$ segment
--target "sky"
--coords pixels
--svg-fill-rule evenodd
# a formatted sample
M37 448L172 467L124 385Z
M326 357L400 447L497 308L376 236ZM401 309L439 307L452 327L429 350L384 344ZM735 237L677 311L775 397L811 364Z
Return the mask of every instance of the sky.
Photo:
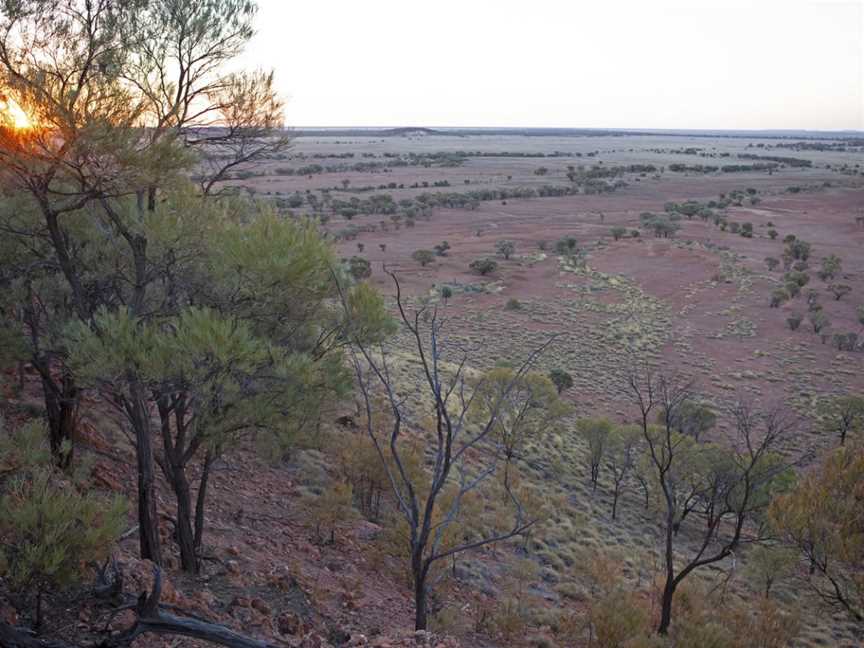
M278 86L286 99L287 126L553 127L695 129L763 129L864 130L864 0L522 0L259 0L256 34L242 58L242 65L275 70Z

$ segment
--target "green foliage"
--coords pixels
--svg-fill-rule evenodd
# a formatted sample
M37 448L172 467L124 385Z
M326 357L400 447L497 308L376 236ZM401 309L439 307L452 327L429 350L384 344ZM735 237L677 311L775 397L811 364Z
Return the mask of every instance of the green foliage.
M493 273L497 270L497 263L492 259L485 258L481 259L476 259L469 264L469 268L476 273L483 276Z
M610 229L610 233L615 241L617 241L624 237L626 233L626 228L621 226L615 226Z
M830 321L823 311L819 310L820 311L810 312L810 313L808 318L815 333L819 333L824 329L830 325Z
M372 273L371 264L367 259L357 256L353 256L348 259L343 261L349 275L357 281L361 281L370 277Z
M857 436L864 432L864 396L849 394L820 400L817 410L823 430L828 433L837 435L843 445L850 435Z
M435 255L432 251L424 249L420 249L412 252L412 259L423 267L426 266L434 261Z
M548 376L555 386L559 394L562 393L573 386L574 382L572 376L567 372L559 368L555 368L549 372Z
M561 256L573 256L578 250L578 242L576 238L571 236L566 236L556 241L554 248L556 253Z
M821 269L819 275L821 280L826 281L833 278L842 271L842 264L841 259L837 256L833 254L821 259Z
M445 302L450 299L453 295L453 289L448 286L442 286L440 293L442 298Z
M496 242L495 247L496 251L499 255L503 256L505 260L509 260L510 256L515 252L516 246L515 242L511 240L500 240Z
M592 486L595 490L599 479L600 469L606 454L608 446L608 441L613 429L612 423L607 419L580 419L577 423L577 431L587 442L589 450L587 458L590 470L590 479Z
M770 305L773 309L778 307L790 299L790 294L786 289L782 288L778 288L773 290L771 294Z
M798 313L792 313L786 320L790 330L794 331L798 329L803 319L802 315Z
M12 589L26 596L36 595L36 625L41 621L40 603L42 594L77 584L84 575L86 564L104 560L112 545L123 529L127 512L124 500L118 497L108 498L83 490L53 467L50 452L45 444L46 433L39 425L31 424L14 432L4 429L0 420L0 473L5 475L0 493L0 575Z

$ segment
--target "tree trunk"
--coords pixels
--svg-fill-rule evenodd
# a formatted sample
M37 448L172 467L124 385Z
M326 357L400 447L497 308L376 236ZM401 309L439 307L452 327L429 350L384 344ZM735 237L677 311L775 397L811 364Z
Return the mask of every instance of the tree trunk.
M202 473L200 477L196 503L194 541L194 546L196 555L200 555L203 542L203 534L205 521L204 512L208 483L213 462L215 461L216 455L213 450L208 448L206 452L202 468Z
M675 589L674 581L668 580L667 581L663 591L661 605L661 617L657 632L663 636L667 635L671 624L672 606Z
M612 519L616 521L617 513L617 507L619 496L619 489L617 485L616 486L613 493L612 515Z
M198 573L198 562L195 551L192 521L192 511L190 490L184 467L174 466L174 480L173 487L177 503L176 530L177 540L180 552L181 566L182 570L194 574Z
M427 590L424 576L415 574L415 630L427 630Z
M136 377L131 377L130 382L130 393L131 399L129 415L135 432L138 486L139 541L141 558L149 560L158 565L162 565L162 559L155 498L155 478L149 413L147 409L143 390Z
M78 398L78 390L71 375L65 369L58 385L50 371L50 367L42 360L37 368L40 373L48 423L49 441L52 454L58 467L65 469L71 465L73 457L73 435L76 427L79 403Z

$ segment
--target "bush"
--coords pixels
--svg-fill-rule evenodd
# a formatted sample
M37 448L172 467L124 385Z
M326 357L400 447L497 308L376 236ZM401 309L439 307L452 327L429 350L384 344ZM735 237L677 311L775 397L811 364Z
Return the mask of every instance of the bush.
M77 584L83 576L86 564L104 561L122 529L126 519L126 504L119 496L109 499L83 490L55 468L45 442L47 434L40 426L33 424L26 426L13 435L6 436L0 420L0 456L14 478L4 482L0 504L0 575L9 587L25 597L35 597L34 621L37 628L41 622L41 602L44 594Z
M506 310L514 311L522 309L522 304L516 298L511 298L506 302L505 307Z
M770 272L771 271L775 270L779 264L779 260L773 257L766 257L764 260Z
M848 285L844 284L831 284L828 288L832 293L838 301L843 297L848 294L852 291L852 287Z
M822 330L830 325L830 322L824 312L820 311L810 313L809 320L813 328L815 334L819 334Z
M451 246L446 240L435 246L433 248L436 256L445 257Z
M554 369L549 372L548 376L555 386L559 394L573 386L574 382L572 376L567 372L561 369Z
M476 273L483 276L493 273L497 270L497 262L492 259L486 258L481 259L476 259L469 264L469 268Z
M741 236L747 238L752 238L753 234L753 225L749 222L745 222L741 227Z
M771 294L770 306L773 308L777 308L784 303L789 300L790 296L786 290L782 288L776 288Z
M578 243L575 237L568 236L560 239L555 243L555 250L558 255L565 256L574 254L578 249Z
M616 226L611 228L610 232L614 240L617 241L624 237L626 233L626 228L620 226Z
M441 296L445 302L450 299L454 295L452 290L449 286L445 286L441 288Z
M508 260L515 250L516 245L514 241L510 240L500 240L496 242L495 247L497 253L503 256L505 260Z
M348 272L355 280L359 281L370 277L372 273L371 264L367 259L357 256L353 256L347 261L343 259L343 263L346 263Z
M776 229L770 228L767 233L772 240L776 239L778 235L778 233Z
M792 313L787 319L787 323L790 329L790 330L794 331L798 329L803 319L802 315L796 313Z
M424 249L420 249L412 253L412 259L423 267L424 267L433 262L435 256L433 252L429 250Z

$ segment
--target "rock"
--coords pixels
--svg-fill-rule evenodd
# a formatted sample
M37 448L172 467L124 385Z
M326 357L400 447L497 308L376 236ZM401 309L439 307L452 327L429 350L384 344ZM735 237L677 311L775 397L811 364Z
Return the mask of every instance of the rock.
M349 646L367 646L369 642L366 636L362 634L352 634L347 644Z
M291 612L285 612L277 618L277 627L280 634L293 636L301 634L305 628L302 619L297 615Z
M265 615L270 615L272 612L272 608L267 602L260 598L256 598L251 601L251 607L252 607L260 612Z

